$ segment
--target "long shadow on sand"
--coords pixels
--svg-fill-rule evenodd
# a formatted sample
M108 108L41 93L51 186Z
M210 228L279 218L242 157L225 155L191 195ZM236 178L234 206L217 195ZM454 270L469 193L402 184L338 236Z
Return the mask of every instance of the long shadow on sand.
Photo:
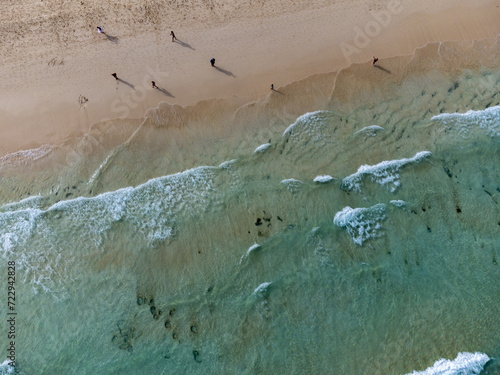
M391 71L378 65L374 65L374 67L379 69L385 72L385 73L392 74Z
M117 81L121 82L133 89L135 90L135 86L132 84L120 78L118 78Z
M165 95L172 98L175 98L175 96L174 96L168 91L162 88L157 87L157 90L164 94Z
M195 50L195 48L194 48L189 44L180 40L176 39L175 42L179 44L183 47L190 48L188 49Z
M229 71L224 69L217 66L214 66L214 68L218 70L218 71L227 75L231 77L236 77L233 73Z
M110 35L106 33L104 33L104 34L108 40L109 41L114 42L112 43L118 44L119 40L119 38L115 36Z
M282 95L286 95L284 93L279 91L280 90L272 89L272 92L275 92Z

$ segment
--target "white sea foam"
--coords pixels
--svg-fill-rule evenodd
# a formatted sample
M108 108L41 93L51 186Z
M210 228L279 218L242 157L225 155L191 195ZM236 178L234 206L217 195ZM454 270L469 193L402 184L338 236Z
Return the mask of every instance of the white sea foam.
M221 170L225 171L229 174L229 178L227 178L225 183L226 189L228 186L234 189L239 189L241 185L241 174L240 176L241 170L236 167L237 159L231 159L233 160L226 161L220 164L218 168Z
M220 164L219 167L221 169L228 169L230 168L236 163L237 159L231 159L233 160L226 161Z
M93 174L89 180L88 183L90 185L98 178L102 171L108 163L109 159L114 155L114 153L110 153L106 158L100 165Z
M35 149L24 150L18 151L14 153L8 154L0 158L0 166L2 165L22 163L23 164L40 159L48 155L56 146L48 145L47 144Z
M342 185L345 190L352 190L360 193L364 176L369 176L373 182L386 186L393 193L401 184L399 175L400 169L412 164L417 164L427 159L431 156L431 152L427 151L420 151L412 158L405 158L397 160L385 161L379 163L375 165L363 165L359 167L357 172L349 176L345 177L342 181Z
M423 371L415 371L408 375L477 375L482 371L484 366L490 359L486 354L477 352L474 353L462 352L453 360L441 359L435 362L433 366Z
M485 130L490 137L500 137L500 106L496 106L481 110L476 111L470 110L465 113L444 113L432 117L432 121L439 121L444 125L451 128L457 128L459 133L463 137L467 137L472 129L477 126L480 128Z
M401 208L405 208L407 204L405 201L401 200L391 200L390 203L395 206Z
M241 257L240 262L241 263L244 259L249 257L251 253L255 252L261 248L261 245L257 243L254 243L253 245L249 247L246 253Z
M271 144L270 143L266 143L261 145L255 149L254 153L262 153L269 149L271 146Z
M32 196L21 200L17 202L14 202L6 204L0 207L0 212L15 211L32 208L40 208L42 205L44 199L42 196L38 195L36 196Z
M348 206L341 211L337 212L334 218L333 223L341 228L345 228L356 244L362 246L364 242L371 238L375 238L381 236L382 225L381 223L385 218L385 212L386 208L385 204L380 203L368 208L352 208Z
M17 372L15 372L15 367L13 367L9 365L10 361L9 360L5 360L1 365L0 363L0 375L13 375Z
M289 179L285 179L281 181L281 184L285 185L288 190L292 192L297 192L303 184L303 182L302 181L295 179L291 178Z
M246 255L247 256L249 256L251 252L256 250L260 248L261 246L260 244L256 243L255 243L247 250Z
M107 192L95 197L78 197L74 199L57 202L46 210L50 213L59 213L64 215L64 222L68 229L74 230L75 235L84 236L93 242L97 248L102 242L104 233L110 229L113 223L119 221L124 218L126 205L133 188L129 187L112 192Z
M12 211L0 212L0 257L8 258L15 254L20 271L19 277L25 282L34 286L35 292L42 291L56 292L60 281L69 277L68 273L76 259L99 250L100 246L115 223L125 220L134 232L144 237L144 243L153 246L175 235L177 218L181 215L198 215L208 208L218 197L215 187L218 167L200 167L183 172L154 179L136 187L129 187L91 197L82 197L58 202L45 210L30 208L13 210L16 206L21 207L31 204L37 200L13 203L6 206ZM72 239L71 246L67 247L69 235Z
M312 140L316 142L326 137L326 135L324 131L324 127L328 124L326 120L330 112L326 111L317 111L313 112L307 113L297 118L297 120L292 124L284 131L283 136L288 136L292 138L296 138L305 137Z
M269 282L264 282L257 287L252 294L253 295L257 298L264 298L268 294L268 290L269 286L273 283Z
M24 246L33 233L37 219L42 212L40 209L24 209L19 211L8 211L0 214L0 247L1 253L5 259L13 255L13 254L19 246Z
M57 202L45 211L29 209L25 210L0 213L0 240L11 243L15 236L26 237L33 226L35 218L44 213L59 213L64 214L65 224L69 230L74 230L75 235L80 234L95 241L97 247L101 242L101 235L109 229L114 222L127 220L136 225L139 232L152 241L173 235L174 231L169 222L173 222L172 215L181 212L186 213L195 212L208 206L208 198L214 190L213 181L217 167L199 167L172 175L156 178L134 188L130 187L124 188L111 192L107 192L94 197L80 197L69 200ZM8 225L14 219L14 224Z
M60 257L61 249L58 245L59 238L50 223L45 218L46 211L31 208L17 211L0 213L0 256L8 260L16 259L16 267L19 271L18 276L23 284L32 284L34 293L41 291L53 291L57 289L52 277L55 273L62 279L66 277L66 268L65 261Z
M384 129L383 127L376 125L372 125L363 128L360 130L354 133L353 135L358 135L362 134L370 136L376 136L379 131L383 131Z
M151 180L144 184L132 190L126 208L127 214L125 219L131 222L137 227L139 232L144 234L148 239L148 243L152 245L158 241L162 241L175 234L176 216L180 214L187 215L196 215L206 210L215 198L215 180L217 168L213 167L198 167L179 173Z
M328 183L335 179L332 176L328 175L319 175L314 178L313 182L324 183Z

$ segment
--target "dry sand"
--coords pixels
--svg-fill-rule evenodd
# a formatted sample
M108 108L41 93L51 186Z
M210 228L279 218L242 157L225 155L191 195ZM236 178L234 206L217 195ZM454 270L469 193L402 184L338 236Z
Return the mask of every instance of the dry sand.
M162 101L187 105L211 98L236 98L240 102L249 101L268 93L271 82L277 88L315 73L335 71L356 62L368 61L374 53L382 60L387 57L410 54L417 48L434 41L493 38L500 34L500 10L498 1L485 0L471 1L399 1L361 0L353 4L352 0L327 1L259 0L202 0L194 1L126 0L117 2L54 0L4 0L0 5L0 128L2 132L0 156L20 150L61 142L71 136L77 136L88 132L92 124L107 118L126 117L141 117L145 111ZM172 44L169 30L174 30L179 40ZM161 90L151 90L150 81L154 79ZM103 26L107 35L97 34L96 26ZM114 71L123 81L117 82L110 76ZM211 67L209 61L214 56L218 70ZM366 36L358 37L360 29Z

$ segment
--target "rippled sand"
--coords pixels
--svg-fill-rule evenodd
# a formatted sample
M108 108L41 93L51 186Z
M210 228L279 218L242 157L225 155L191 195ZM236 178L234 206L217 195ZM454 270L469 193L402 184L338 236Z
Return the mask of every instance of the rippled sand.
M378 67L358 63L340 71L312 76L284 87L243 106L236 100L210 100L188 108L162 103L138 120L110 120L93 126L89 134L58 145L6 155L1 160L0 244L4 261L15 259L18 268L19 332L17 348L19 368L29 374L76 373L80 374L151 373L346 374L403 374L426 369L440 358L455 359L460 352L480 352L497 359L500 336L498 328L500 191L499 159L500 113L499 42L488 40L479 42L454 42L431 44L411 55L381 60ZM489 371L497 371L495 359L488 364Z

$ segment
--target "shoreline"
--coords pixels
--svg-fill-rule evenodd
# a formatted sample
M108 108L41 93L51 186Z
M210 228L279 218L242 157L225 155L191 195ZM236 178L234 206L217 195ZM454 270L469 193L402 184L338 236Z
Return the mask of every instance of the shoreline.
M498 166L500 133L500 6L488 0L466 8L466 0L423 0L417 4L403 0L339 0L210 0L133 0L116 2L43 0L7 0L10 16L0 4L2 26L0 57L0 111L0 248L5 260L16 265L18 294L24 302L17 318L23 325L16 338L20 371L25 373L154 374L168 371L200 375L241 372L302 374L335 372L342 374L431 372L447 366L474 371L500 369L498 306L500 195ZM95 32L95 23L119 39L116 43ZM169 41L172 28L184 44ZM219 70L208 65L213 55ZM123 81L116 82L110 73L115 71ZM372 54L380 59L372 66ZM160 87L152 90L151 79Z
M429 105L427 112L407 114L404 121L408 121L408 116L416 118L415 124L440 113L461 113L500 105L495 87L499 81L495 78L500 55L499 37L475 42L449 42L431 43L415 50L412 55L393 57L379 61L379 69L374 69L370 62L354 64L337 72L315 74L277 89L251 102L217 99L202 101L192 106L184 107L163 102L148 110L143 119L114 119L95 124L85 136L74 135L56 146L46 144L39 148L10 153L0 158L0 166L4 188L0 200L6 204L35 195L47 196L50 203L76 196L90 197L129 186L136 186L154 178L170 175L201 166L217 166L226 161L250 158L260 144L279 142L284 130L307 113L326 110L345 119L344 136L370 123L384 124L388 119L373 120L373 110L392 104L394 97L400 98L398 106L413 98L428 97ZM336 164L345 174L359 166L354 159L336 159ZM386 150L374 150L375 160L387 160ZM471 86L467 81L471 76L476 77ZM412 152L422 151L411 146Z
M175 31L182 44L169 42L168 29L158 31L154 37L147 33L121 39L115 43L94 38L87 50L77 51L69 49L64 53L64 60L51 59L48 63L36 63L28 58L21 62L22 74L14 73L6 79L8 72L13 70L12 62L0 67L0 75L9 88L0 97L0 125L3 130L3 141L0 145L0 156L49 144L59 144L70 138L88 133L93 125L107 119L143 117L147 111L162 102L187 107L212 99L233 99L239 103L248 103L269 93L269 83L274 83L276 89L319 73L334 72L357 63L369 60L375 50L380 62L391 56L401 56L433 41L452 40L476 40L496 37L500 32L500 27L496 23L500 10L492 1L466 8L449 4L442 12L431 16L408 9L409 4L394 2L380 2L378 8L365 12L348 12L344 5L330 5L310 10L281 14L275 17L233 21L204 30ZM380 30L362 49L355 39L360 30L375 32L373 14L378 14ZM216 64L220 69L212 69L208 64L210 49L218 49ZM341 23L355 22L339 31L332 24L332 14L335 9L334 19ZM346 49L339 46L343 43L358 50L346 58ZM111 70L125 81L116 84L110 76ZM385 21L381 14L389 9L396 9ZM161 90L153 91L149 85L154 79ZM156 54L160 65L146 58ZM291 34L288 28L289 24L296 26ZM118 68L124 60L127 68ZM133 51L130 56L124 51ZM144 69L144 59L148 64Z

